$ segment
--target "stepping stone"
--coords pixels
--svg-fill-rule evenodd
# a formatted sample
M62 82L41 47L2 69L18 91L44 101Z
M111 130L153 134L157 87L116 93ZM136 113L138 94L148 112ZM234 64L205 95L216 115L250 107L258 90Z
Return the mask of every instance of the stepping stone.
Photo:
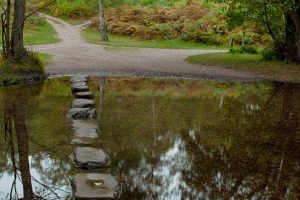
M88 86L81 86L73 87L72 85L72 89L71 89L73 93L80 92L88 92L89 90Z
M93 139L91 138L77 137L75 136L71 142L71 144L76 145L88 145L93 143Z
M96 121L90 120L73 120L72 123L72 127L74 131L76 136L79 137L91 138L95 138L99 135L97 133L98 127Z
M75 99L74 101L73 99L72 107L75 108L93 108L95 103L94 102L93 100L83 99Z
M95 118L96 116L96 111L95 109L87 108L72 108L72 109L68 111L67 116L68 118L75 119L84 119Z
M72 86L74 88L80 87L87 86L87 83L85 82L75 82L77 83L73 83Z
M75 98L80 99L93 99L94 97L92 93L90 92L78 92L74 94Z
M72 139L71 144L76 145L82 145L93 144L95 140L93 138L79 137L74 136L73 141Z
M87 82L88 78L87 76L74 76L76 77L72 77L70 81L73 83L82 82Z
M72 139L71 144L76 145L84 145L91 144L79 138L73 138L73 141Z
M75 160L77 167L85 169L95 169L99 168L106 167L110 164L109 163L108 157L103 150L89 147L76 147L74 151L75 156Z
M86 199L101 200L106 199L104 200L109 200L114 199L117 195L117 188L118 184L111 174L102 174L91 173L87 174L76 174L75 177L75 181L74 179L76 190L75 195L75 199L77 200L81 199L82 200Z

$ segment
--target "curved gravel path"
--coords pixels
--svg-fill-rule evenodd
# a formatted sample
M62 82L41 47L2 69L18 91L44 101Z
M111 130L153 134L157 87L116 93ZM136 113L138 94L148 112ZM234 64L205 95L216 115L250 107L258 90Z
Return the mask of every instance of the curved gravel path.
M198 50L176 49L131 48L124 47L119 50L107 50L104 46L91 44L84 41L81 37L81 31L83 26L75 26L56 18L46 15L46 19L56 30L61 41L60 43L45 45L38 45L30 47L34 50L54 55L54 58L50 62L46 68L46 72L52 75L74 75L79 74L108 76L115 75L126 76L130 75L147 76L180 77L203 79L213 79L233 81L248 81L259 80L265 78L252 73L219 67L207 67L188 63L184 59L191 55L212 53L219 52L225 52L218 50Z

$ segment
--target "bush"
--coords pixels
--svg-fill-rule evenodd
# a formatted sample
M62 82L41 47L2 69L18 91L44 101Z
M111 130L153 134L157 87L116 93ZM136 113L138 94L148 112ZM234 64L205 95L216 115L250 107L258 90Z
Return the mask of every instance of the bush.
M258 52L256 48L250 45L243 45L239 47L233 47L230 49L230 53L236 54L234 53L245 54L258 54Z
M262 52L263 59L266 60L270 61L273 60L277 60L278 58L276 53L273 49L269 48L264 48Z

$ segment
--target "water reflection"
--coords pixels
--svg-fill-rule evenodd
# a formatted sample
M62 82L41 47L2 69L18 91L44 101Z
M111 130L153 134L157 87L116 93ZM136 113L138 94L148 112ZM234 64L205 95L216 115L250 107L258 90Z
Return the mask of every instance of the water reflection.
M5 140L8 144L8 149L10 156L11 163L14 176L13 182L11 188L9 195L9 199L18 199L18 194L16 184L17 179L21 179L23 188L23 196L25 200L34 199L34 194L32 189L31 176L29 168L29 159L28 161L29 153L28 134L26 124L26 115L28 103L28 93L26 93L26 89L21 90L17 93L9 94L4 94L4 111L5 133ZM16 151L18 152L18 163L15 155ZM32 94L38 93L38 88L33 88L37 90ZM17 145L17 151L15 148Z
M281 84L283 83L249 85L204 83L200 86L202 90L199 94L193 97L161 95L164 91L159 91L159 95L152 95L153 91L142 97L137 86L132 87L130 81L125 81L130 82L123 85L123 91L119 91L120 85L107 81L105 101L102 109L101 130L107 142L105 148L113 152L112 156L115 173L123 180L121 187L122 193L120 199L271 199L300 199L299 163L300 155L299 149L300 139L299 125L300 103L300 86L296 84ZM159 86L147 83L151 90Z
M39 99L38 97L43 86L41 83L40 85L11 88L2 89L3 111L4 132L3 139L6 150L1 158L1 161L6 167L0 171L1 174L0 179L0 199L22 199L26 200L39 199L63 199L70 194L70 183L69 188L65 187L57 187L57 184L53 184L53 178L56 170L62 171L61 164L59 165L45 152L43 153L31 154L29 142L34 143L41 146L41 144L32 137L30 135L27 124L28 120L28 116L31 110L39 106ZM64 180L60 174L58 183L60 183ZM50 175L52 178L46 177Z
M95 146L102 148L108 153L111 159L111 165L107 171L117 177L120 183L120 199L167 199L295 199L300 199L300 123L300 86L296 84L266 83L241 84L204 81L109 78L91 80L91 87L97 101L100 136ZM0 152L0 199L5 198L9 199L10 187L13 182L15 174L17 174L16 186L19 197L23 197L23 186L20 181L26 178L31 186L33 195L44 196L45 199L57 199L57 196L47 196L43 184L54 188L60 199L68 199L72 191L70 184L72 177L72 162L69 158L73 148L70 144L73 135L65 115L71 104L72 100L69 83L59 79L47 82L41 86L33 88L28 86L11 92L0 90L1 108L6 114L0 113ZM26 148L22 153L26 168L21 170L18 141ZM13 117L18 117L23 137L19 137ZM6 135L13 134L4 142L5 134L1 132L5 123L8 130ZM14 167L12 163L16 163L17 173Z

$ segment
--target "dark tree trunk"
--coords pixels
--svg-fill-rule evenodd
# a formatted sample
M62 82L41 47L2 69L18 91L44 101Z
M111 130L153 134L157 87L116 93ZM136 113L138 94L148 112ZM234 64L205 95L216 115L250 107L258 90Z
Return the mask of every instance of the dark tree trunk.
M11 57L11 52L10 35L10 24L11 6L11 0L7 0L7 4L6 9L1 15L2 29L2 53L4 58L7 59Z
M286 54L287 59L298 62L300 62L300 10L299 7L296 11L290 12L286 15Z
M26 0L15 0L14 11L14 18L12 30L12 34L11 39L12 37L11 46L11 53L14 59L17 60L24 58L26 54L26 50L24 46L23 40L24 36L23 32L24 28L26 5Z
M22 104L22 102L17 102L15 106L16 106L16 109L13 115L15 126L16 133L17 137L18 150L19 156L19 161L21 177L23 186L24 200L30 200L34 199L34 194L32 188L30 169L28 157L29 155L29 149L28 136L26 124L26 113L25 109Z

